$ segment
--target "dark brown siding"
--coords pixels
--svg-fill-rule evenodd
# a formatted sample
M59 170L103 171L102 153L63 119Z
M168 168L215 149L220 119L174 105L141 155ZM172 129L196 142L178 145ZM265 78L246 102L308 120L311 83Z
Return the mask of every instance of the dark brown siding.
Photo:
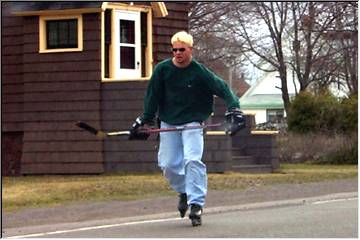
M83 52L61 53L47 53L39 54L38 29L38 17L24 17L24 55L23 59L24 99L24 142L22 158L22 174L61 173L98 173L103 172L103 165L102 154L103 150L102 141L75 127L75 121L82 120L100 128L100 110L101 64L100 51L101 47L100 14L93 14L83 14L83 28L84 48Z
M23 29L23 22L21 18L18 18L11 15L9 4L5 2L1 3L2 19L1 24L2 32L2 39L1 43L2 57L1 61L2 65L2 71L1 80L2 84L1 91L2 99L1 103L2 115L2 139L1 143L2 147L2 175L16 175L20 174L22 145L23 127L23 97L24 87L22 78L23 70L22 61L23 63L23 55L22 51L23 47L23 37L22 33Z
M1 172L3 176L18 175L20 175L21 171L21 158L23 142L23 132L4 132L1 136L1 141L2 149L1 147L2 152L1 157L2 157L1 164Z
M142 109L143 99L148 81L130 81L126 82L103 83L102 88L101 104L102 114L102 126L105 131L115 131L129 129L134 120L142 113ZM148 141L127 141L127 137L123 136L119 137L111 137L104 141L104 165L106 171L115 172L113 171L130 172L147 172L156 170L156 147L157 143L153 135Z
M2 74L1 78L2 86L2 132L17 131L23 131L23 95L24 89L22 77L23 71L23 51L22 53L23 45L23 37L22 33L23 29L23 23L22 18L12 16L10 10L9 3L5 2L1 3L2 19L1 25L2 29L2 44L1 48L2 52Z

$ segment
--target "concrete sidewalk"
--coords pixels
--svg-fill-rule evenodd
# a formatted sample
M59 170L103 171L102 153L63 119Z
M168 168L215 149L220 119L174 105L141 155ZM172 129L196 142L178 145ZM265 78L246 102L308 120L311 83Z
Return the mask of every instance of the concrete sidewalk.
M57 224L90 221L97 221L122 218L142 217L148 215L166 213L173 213L177 216L177 196L171 196L152 199L132 201L117 201L93 203L75 204L62 207L27 209L14 213L2 213L2 221L3 233L9 230L18 228L51 224ZM296 184L280 184L263 187L255 187L240 191L209 191L205 208L211 210L232 208L230 206L237 206L253 204L257 204L261 207L261 203L278 202L286 203L286 200L299 201L303 198L309 198L318 196L331 195L338 193L344 194L349 193L353 193L358 191L358 178L342 180Z

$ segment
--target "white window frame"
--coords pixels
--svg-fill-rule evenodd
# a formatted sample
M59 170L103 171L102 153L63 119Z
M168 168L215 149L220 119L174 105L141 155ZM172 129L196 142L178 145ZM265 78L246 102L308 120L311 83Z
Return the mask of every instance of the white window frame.
M149 80L153 70L153 53L152 45L153 47L152 28L152 18L153 12L150 6L133 5L118 3L113 2L113 3L108 2L104 8L105 9L112 9L111 24L111 40L109 58L109 76L105 77L105 23L105 12L102 13L102 54L102 82L130 81L136 81ZM147 27L147 46L145 52L145 76L135 77L130 74L125 73L120 75L117 72L115 68L118 64L116 59L120 59L116 52L117 45L115 41L117 37L112 37L117 34L115 29L116 23L116 11L130 12L136 12L140 14L143 12L147 14L147 26L140 26L139 33L143 27ZM142 64L141 57L141 50L140 55L139 65L140 73L143 66L140 65ZM141 43L139 43L139 49L141 49Z
M119 10L115 10L114 15L115 20L114 43L114 49L113 47L115 57L114 58L114 77L118 79L141 78L141 40L140 35L141 31L140 26L140 12L129 11ZM134 21L135 33L135 44L125 43L120 43L120 21L122 20ZM134 63L135 69L127 69L121 68L121 57L120 48L123 47L128 47L135 48L135 56Z
M74 52L83 51L83 23L82 14L76 14L76 15L50 16L39 16L39 53L47 53L66 52ZM77 19L77 25L78 43L76 48L64 48L48 49L47 46L47 36L46 21L53 20L68 20L70 19Z

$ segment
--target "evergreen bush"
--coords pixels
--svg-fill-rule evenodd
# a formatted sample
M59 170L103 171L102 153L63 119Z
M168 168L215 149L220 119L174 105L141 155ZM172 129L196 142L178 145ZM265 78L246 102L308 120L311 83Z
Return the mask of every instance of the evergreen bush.
M289 132L285 134L287 136L279 137L278 141L281 161L286 162L309 162L328 164L357 164L358 158L358 143L357 139L358 119L358 110L357 95L342 99L337 98L328 92L315 95L307 92L302 92L295 97L291 104L287 118L288 128Z
M348 98L343 99L341 103L341 130L346 133L350 133L357 132L358 128L358 100L357 95L353 95Z
M346 133L357 131L357 96L354 96L340 100L328 92L316 95L307 92L299 93L292 102L290 107L287 119L288 127L289 131L300 133L316 132L331 133L343 132Z

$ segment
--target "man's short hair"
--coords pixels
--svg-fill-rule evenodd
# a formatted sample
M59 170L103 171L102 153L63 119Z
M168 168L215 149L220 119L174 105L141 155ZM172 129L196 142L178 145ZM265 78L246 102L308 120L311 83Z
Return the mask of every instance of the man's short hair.
M193 37L191 35L184 31L180 31L173 35L171 39L171 43L174 44L176 42L182 42L191 47L193 46Z

